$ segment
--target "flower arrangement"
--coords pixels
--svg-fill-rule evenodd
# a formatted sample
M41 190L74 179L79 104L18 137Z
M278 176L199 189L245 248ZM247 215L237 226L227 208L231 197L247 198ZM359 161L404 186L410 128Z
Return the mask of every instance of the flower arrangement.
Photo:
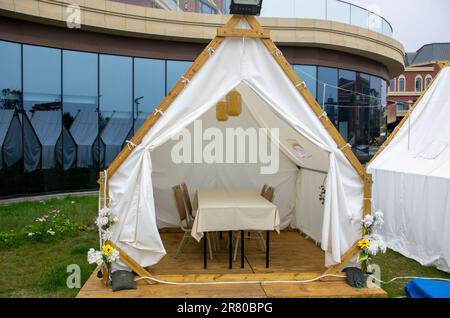
M89 249L88 254L88 263L91 264L96 264L101 267L106 266L107 266L112 263L117 261L119 258L119 252L118 250L113 248L110 244L105 244L107 245L103 245L102 250L98 251L92 248Z
M102 277L105 285L109 285L111 280L110 276L111 268L111 264L115 262L119 259L120 255L119 251L111 246L112 245L104 243L112 239L112 231L109 229L118 222L118 218L111 213L111 209L105 207L99 210L99 214L95 222L98 228L100 237L100 242L101 250L99 251L92 248L89 249L87 257L88 264L96 264L100 267L101 275L98 277Z
M357 258L357 262L361 263L363 270L366 272L370 270L370 264L373 257L379 253L386 253L386 245L382 237L374 232L374 230L380 227L384 222L383 213L379 210L371 214L366 215L361 221L363 238L357 243L358 248L359 246L360 251Z
M118 250L114 248L109 244L102 245L101 251L98 251L93 248L89 249L87 257L88 264L96 264L100 269L99 273L101 273L100 278L103 278L103 283L108 286L111 281L110 272L111 274L111 264L115 262L120 258L120 254Z

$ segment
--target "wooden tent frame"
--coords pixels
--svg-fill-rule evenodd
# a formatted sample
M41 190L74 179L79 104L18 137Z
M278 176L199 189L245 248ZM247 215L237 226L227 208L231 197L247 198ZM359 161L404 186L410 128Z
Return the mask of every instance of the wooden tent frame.
M265 30L254 16L238 15L233 15L223 28L218 28L216 36L201 53L183 76L144 123L130 141L128 145L139 145L145 136L186 86L186 81L190 81L194 77L215 51L222 43L226 37L255 38L260 38L273 57L300 94L306 101L314 113L336 143L338 147L349 161L362 180L364 186L363 205L363 211L364 215L371 213L372 185L372 175L367 173L365 169L344 139L327 116L324 111L306 87L305 82L301 80L290 64L271 39L269 30ZM134 150L134 147L124 147L106 171L108 179L115 174L121 165ZM323 274L336 273L360 251L356 241L350 249L341 256L341 263L329 267ZM122 250L118 249L121 261L140 276L152 276L148 272ZM109 191L104 172L100 172L100 177L98 181L100 188L100 194L106 193L105 197L99 196L100 204L109 206ZM242 19L246 20L251 29L241 29L235 28L237 24ZM107 241L113 247L118 248L113 242Z
M434 82L434 81L442 70L443 69L448 66L450 66L450 61L446 62L439 61L441 62L437 62L437 64L440 68L439 72L438 73L429 85L421 94L409 111L395 128L391 135L388 137L375 154L368 163L367 166L385 150L403 126L408 120L412 113L416 108L417 104L418 105Z

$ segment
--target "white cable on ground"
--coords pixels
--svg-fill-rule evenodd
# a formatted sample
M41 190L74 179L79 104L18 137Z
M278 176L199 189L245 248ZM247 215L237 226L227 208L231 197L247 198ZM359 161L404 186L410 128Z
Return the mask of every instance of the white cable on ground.
M328 274L324 274L312 279L306 280L290 280L268 281L242 281L216 282L218 281L212 282L171 282L162 280L152 277L144 276L136 278L135 281L143 280L147 280L158 283L170 285L211 285L234 284L278 284L307 283L316 281L326 277L331 277L346 278L346 276L344 275Z
M440 278L421 277L408 276L404 277L396 277L386 282L379 279L374 276L370 275L369 277L374 279L379 282L383 284L389 284L397 280L404 279L419 279L434 280L445 281L450 282L450 279Z
M135 281L146 280L162 284L171 285L216 285L239 284L293 284L297 283L300 284L313 282L319 280L323 278L328 277L346 278L346 275L329 274L325 274L314 278L306 280L293 280L259 281L239 281L217 282L219 281L211 282L173 282L161 280L153 277L145 276L139 277L135 279ZM386 282L379 279L374 276L370 275L369 277L374 279L379 282L383 284L389 284L397 280L404 279L425 279L429 280L450 281L450 279L440 278L418 277L411 276L401 277L396 277Z

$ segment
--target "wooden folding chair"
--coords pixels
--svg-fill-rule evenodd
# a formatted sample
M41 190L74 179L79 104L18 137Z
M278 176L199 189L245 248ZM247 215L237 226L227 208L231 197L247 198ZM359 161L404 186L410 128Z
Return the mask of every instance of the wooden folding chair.
M193 237L191 236L191 232L194 220L188 213L186 210L185 195L183 194L182 185L177 185L172 188L174 192L175 199L180 220L180 227L184 233L183 237L180 243L175 257L177 257L181 251L186 241ZM213 258L212 250L210 240L208 240L210 259L214 259Z

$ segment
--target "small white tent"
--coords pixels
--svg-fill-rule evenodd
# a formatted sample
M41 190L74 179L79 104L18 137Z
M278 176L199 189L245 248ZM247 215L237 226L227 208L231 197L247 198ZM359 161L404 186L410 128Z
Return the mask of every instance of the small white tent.
M0 110L0 169L2 169L4 164L7 168L8 167L13 165L22 158L23 154L22 139L22 129L20 121L17 113L13 110Z
M93 145L98 135L98 112L94 112L80 111L75 118L75 119L70 128L70 132L73 137L75 142L77 146L77 162L76 166L79 168L88 168L93 166Z
M24 129L25 141L24 145L25 159L25 172L31 172L40 169L51 169L56 168L58 164L64 167L65 171L74 165L76 157L76 145L71 135L63 125L61 111L36 111L32 116L30 122L26 117L24 123Z
M361 236L359 221L364 213L370 213L370 200L364 200L364 194L370 196L370 184L365 171L342 138L287 62L253 17L245 17L252 28L243 20L239 22L239 29L232 30L232 34L241 33L240 37L223 35L212 41L161 104L122 151L106 172L101 173L101 204L106 203L120 220L112 228L113 236L111 241L141 266L147 266L157 263L166 253L158 231L161 226L177 226L177 214L171 187L185 180L191 189L206 188L250 188L259 189L264 182L274 185L276 189L275 203L279 208L282 226L291 226L299 228L320 242L326 254L326 266L347 262L356 252L355 244ZM221 163L175 164L171 158L172 138L185 128L191 131L195 130L196 120L201 120L204 128L215 127L221 130L231 127L279 128L279 136L269 135L271 142L279 142L280 169L272 174L261 174L259 168L264 164L225 164ZM242 96L244 109L242 115L223 123L216 121L214 106L232 90L238 90ZM319 203L319 190L310 186L310 182L319 185L323 183L326 175L326 194L324 206ZM240 18L236 16L232 18L222 31L226 32L237 24ZM304 149L301 155L292 149L292 140ZM120 258L127 263L128 258Z
M422 97L408 117L402 122L380 152L368 166L368 170L373 173L374 182L373 195L375 208L381 209L385 216L385 224L382 231L388 247L425 265L436 265L440 270L450 271L450 249L448 245L450 241L450 127L449 123L450 113L450 67L445 67L440 72L430 87Z
M94 149L99 149L99 153L97 156L97 151L94 151L94 157L96 161L100 161L100 166L109 166L117 155L118 155L124 144L127 139L131 137L132 131L132 124L133 126L132 118L127 116L127 113L123 118L120 113L114 113L109 119L99 138L98 137L94 144Z

